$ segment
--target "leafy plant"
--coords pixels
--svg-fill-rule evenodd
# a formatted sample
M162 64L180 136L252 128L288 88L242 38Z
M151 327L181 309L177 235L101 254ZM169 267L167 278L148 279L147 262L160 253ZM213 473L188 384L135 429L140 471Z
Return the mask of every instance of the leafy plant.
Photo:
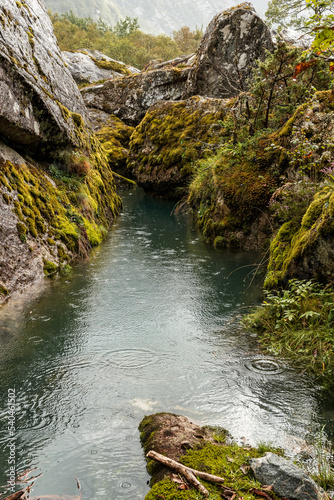
M261 307L256 309L253 313L244 318L245 325L253 327L262 331L261 338L263 345L277 354L284 354L296 359L297 363L313 370L319 375L326 378L333 384L332 376L334 369L334 289L320 284L312 280L301 280L291 279L287 289L277 292L265 291L265 299Z

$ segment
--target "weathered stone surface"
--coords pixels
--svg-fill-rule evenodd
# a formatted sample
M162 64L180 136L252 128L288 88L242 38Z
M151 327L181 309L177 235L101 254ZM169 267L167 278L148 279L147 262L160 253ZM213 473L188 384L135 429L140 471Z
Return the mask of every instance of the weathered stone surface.
M79 84L92 83L134 73L139 73L138 69L115 60L96 50L83 49L75 52L62 51L62 56L75 81Z
M222 138L225 132L219 123L229 112L227 101L219 99L203 98L197 96L184 101L164 101L156 104L149 109L144 119L134 131L130 141L130 147L128 169L133 178L147 191L156 195L176 199L182 197L183 193L182 188L188 185L194 166L195 161L206 156L209 151L214 152Z
M27 229L24 235L25 243L20 238L18 224L22 223L19 219L15 210L18 205L19 192L15 189L7 189L3 182L4 177L3 172L0 181L0 295L0 303L10 294L30 284L44 276L43 268L45 260L60 265L61 261L58 244L69 261L75 255L60 241L51 245L47 244L48 233L41 234L36 238ZM28 166L26 161L12 149L0 142L0 171L4 172L5 162L10 162L17 171L27 172L33 169L32 165ZM55 191L55 185L51 178L40 172L41 182L51 190ZM5 287L6 293L1 294L1 287Z
M190 69L188 68L183 69L173 68L173 69L149 71L108 81L101 85L97 85L82 89L82 95L87 107L99 109L108 113L115 115L129 125L137 125L143 118L148 108L152 105L159 101L166 100L178 100L182 98Z
M148 61L150 62L145 66L145 70L161 69L163 68L191 66L193 65L196 59L196 54L194 53L192 54L186 55L178 57L168 61L163 61L160 59Z
M255 12L251 4L245 3L240 6L224 11L215 16L208 26L200 44L197 54L197 59L189 76L187 95L198 95L220 98L235 96L242 90L247 89L247 80L258 59L264 59L266 50L274 50L270 32L268 28Z
M264 457L250 460L250 465L258 481L265 485L272 486L275 493L281 497L291 500L327 500L328 496L305 472L291 462L273 453L267 453Z
M39 152L43 152L43 147L51 148L57 145L71 144L79 145L80 141L75 131L75 124L72 118L71 112L81 115L86 120L85 106L76 85L69 71L65 66L53 32L52 24L42 3L38 0L28 0L21 3L14 0L2 0L0 10L1 29L0 34L0 135L12 143L34 147L39 146Z
M209 443L220 445L232 442L232 438L227 430L220 428L216 428L208 426L202 427L191 422L187 418L183 416L170 413L158 413L153 415L145 416L139 426L141 443L146 454L151 450L166 456L177 461L185 454L187 450ZM172 474L171 470L150 459L148 466L152 478L151 483L153 484L164 477ZM219 442L216 441L219 434Z

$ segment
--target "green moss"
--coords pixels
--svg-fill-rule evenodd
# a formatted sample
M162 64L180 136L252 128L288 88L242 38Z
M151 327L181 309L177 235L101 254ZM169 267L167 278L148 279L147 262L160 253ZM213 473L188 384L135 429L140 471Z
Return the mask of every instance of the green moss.
M9 205L11 203L12 199L7 193L3 193L3 199L5 202L5 203Z
M293 126L297 120L304 112L309 105L309 103L307 102L298 107L293 116L289 119L278 133L277 136L280 137L288 136L291 134Z
M334 237L334 186L327 186L319 191L314 197L302 219L296 218L287 223L283 224L271 243L270 250L270 258L264 285L266 289L271 289L283 284L286 284L289 279L295 276L295 273L298 268L298 263L318 245L320 238ZM321 269L314 269L314 273L321 275Z
M132 73L125 65L116 61L109 61L105 59L100 60L90 56L91 58L94 62L96 66L102 69L113 71L120 73L124 75L131 75Z
M51 238L47 238L47 243L51 246L57 245L56 244L56 242Z
M88 236L89 241L92 247L93 246L98 246L101 242L103 238L103 230L98 227L87 219L83 218L84 225Z
M58 268L57 264L54 263L50 261L45 260L44 263L43 269L44 273L46 276L50 276L54 274L58 271L59 268Z
M236 492L237 498L242 498L245 500L254 500L258 498L256 494L251 492L252 489L262 489L261 484L256 481L250 473L245 475L239 467L246 466L251 458L258 458L263 455L264 451L274 451L282 454L281 450L274 450L270 447L262 448L244 448L236 445L224 446L215 445L210 442L201 447L187 452L185 456L181 457L180 462L191 468L219 476L225 478L224 487L229 488ZM199 499L198 492L193 488L186 490L181 490L177 488L177 484L167 477L154 485L149 493L146 495L145 500L155 500L163 498L166 500L176 500ZM213 500L217 500L221 498L222 490L218 485L214 485L205 481L201 480L201 482L209 491L209 499ZM273 494L274 499L278 497Z

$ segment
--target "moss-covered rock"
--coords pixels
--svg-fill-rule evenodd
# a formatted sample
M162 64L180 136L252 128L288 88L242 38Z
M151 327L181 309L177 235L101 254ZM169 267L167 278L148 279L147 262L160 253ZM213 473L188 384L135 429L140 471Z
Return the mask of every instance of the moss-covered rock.
M331 184L322 188L316 195L301 220L297 218L286 223L282 226L273 240L270 247L270 257L264 286L269 289L284 285L293 277L306 279L313 278L323 282L331 282L334 278L334 184Z
M168 68L138 73L106 81L103 84L90 86L82 89L81 93L86 104L90 108L95 108L115 115L129 125L134 126L138 125L145 115L148 108L157 102L167 99L170 100L177 100L181 99L184 93L189 72L189 68Z
M180 462L190 468L225 478L223 486L215 485L200 479L204 486L208 489L210 499L215 500L226 494L227 499L235 493L237 497L252 500L258 497L253 489L261 489L261 485L247 472L249 459L261 457L267 451L271 450L281 454L281 450L275 450L271 447L262 446L257 448L245 447L240 447L233 442L229 433L224 428L207 426L201 427L190 422L183 416L166 413L159 413L144 418L139 427L141 434L141 441L146 453L152 450ZM176 476L171 469L167 469L152 460L148 460L147 467L149 473L152 477L151 483L152 487L151 491L146 495L145 500L157 500L163 498L167 500L177 500L198 499L199 492L182 480L182 475Z
M224 444L232 436L223 428L206 426L201 427L189 421L186 417L169 413L158 413L153 415L145 416L139 426L141 443L146 455L151 449L172 459L178 461L189 450L208 443ZM147 468L152 478L151 483L153 484L172 472L170 470L153 460L148 460Z
M58 156L58 168L26 160L8 147L0 143L0 212L1 216L0 229L1 233L0 258L2 264L0 268L0 280L6 288L13 292L43 276L50 273L50 268L46 269L43 262L51 262L59 270L70 260L78 256L86 257L91 247L100 243L110 224L117 215L121 207L121 201L115 191L115 182L106 160L104 152L96 139L92 138L89 151L86 151L86 159L91 168L84 174L70 174ZM73 153L63 155L63 158L71 159Z
M96 50L81 49L75 52L69 52L63 51L62 55L72 76L79 86L83 84L92 83L138 72L134 67L128 66L121 62L114 60L102 53Z
M139 126L135 129L130 141L130 152L128 164L128 168L138 183L147 191L157 195L177 199L183 196L195 169L195 162L200 158L209 156L217 149L218 145L228 134L222 123L228 113L228 102L223 100L206 98L196 96L186 101L172 102L165 101L152 106Z
M134 128L127 125L114 115L110 115L109 117L96 132L96 136L103 146L105 150L108 162L112 170L125 177L129 175L127 168L127 163L129 151L129 146L130 138L133 132Z
M206 238L208 242L215 243L215 247L224 246L235 248L249 248L257 249L262 248L266 240L270 237L271 231L268 215L268 203L275 187L279 185L279 173L284 169L285 159L278 150L271 150L267 147L273 139L264 135L251 138L236 146L230 143L222 144L215 155L198 162L188 192L188 202L192 208L196 222Z

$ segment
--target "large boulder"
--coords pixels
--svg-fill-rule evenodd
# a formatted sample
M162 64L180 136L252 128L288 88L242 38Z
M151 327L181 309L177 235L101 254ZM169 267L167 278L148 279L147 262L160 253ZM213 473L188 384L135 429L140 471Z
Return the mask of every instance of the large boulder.
M207 28L197 52L197 59L189 76L187 95L194 95L199 94L203 96L227 98L238 94L243 90L247 90L247 80L259 59L264 59L267 51L273 51L273 43L269 29L255 12L251 4L245 3L221 12L214 17Z
M38 0L30 0L22 3L14 0L3 0L0 9L1 28L0 41L0 136L15 146L22 145L41 152L69 144L76 146L82 145L82 137L76 133L76 126L82 119L86 121L86 110L78 89L69 71L65 66L53 32L52 24L42 3Z
M91 50L85 49L74 52L63 51L62 56L68 68L77 84L80 85L96 82L134 73L139 73L138 69L115 60L96 50Z
M306 498L310 500L327 500L329 498L323 489L316 484L308 474L291 462L273 453L268 452L265 456L257 459L250 459L250 465L256 478L259 482L265 485L272 486L274 492L281 497L291 500L305 500Z
M165 101L157 103L149 109L145 117L140 124L134 131L131 137L128 166L129 174L148 192L160 196L176 199L182 197L193 173L196 160L203 158L215 151L225 136L230 135L221 124L222 120L229 114L228 102L220 99L203 98L196 96L187 100L175 101Z
M129 125L138 125L145 115L147 109L158 101L167 100L179 100L183 96L190 69L188 68L172 68L144 72L107 81L104 84L92 86L82 89L82 95L87 107L99 109L108 113L115 115Z
M3 0L0 10L1 31L0 36L0 302L26 285L45 275L51 275L65 268L74 257L87 257L91 247L100 243L110 223L120 210L121 201L115 191L115 182L104 151L87 124L88 114L78 89L63 61L53 33L52 25L45 10L39 0L27 0L23 2Z

